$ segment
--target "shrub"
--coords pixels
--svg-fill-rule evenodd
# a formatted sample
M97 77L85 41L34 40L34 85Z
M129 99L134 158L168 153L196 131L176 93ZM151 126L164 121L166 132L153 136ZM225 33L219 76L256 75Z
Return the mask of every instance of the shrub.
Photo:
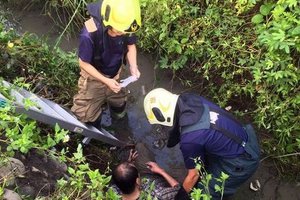
M198 92L215 99L222 106L234 104L237 113L241 115L250 115L258 127L264 132L268 132L269 138L264 138L265 150L269 153L283 154L288 153L292 155L299 150L300 143L299 132L300 128L299 113L300 102L299 89L300 74L299 70L300 28L298 20L300 15L298 1L273 1L264 4L260 1L253 0L249 1L240 0L234 1L201 1L165 0L159 1L142 0L142 11L144 24L140 33L141 47L150 52L156 52L160 55L159 67L173 70L185 84L198 89Z
M59 48L53 48L47 45L45 41L40 39L35 35L26 33L22 35L17 34L15 30L5 26L5 21L3 18L0 24L0 55L3 59L0 60L0 77L3 77L6 81L11 81L17 77L22 77L27 82L29 82L35 87L31 88L34 92L38 93L50 99L54 99L56 102L63 103L69 102L74 94L79 72L78 61L75 52L64 52Z

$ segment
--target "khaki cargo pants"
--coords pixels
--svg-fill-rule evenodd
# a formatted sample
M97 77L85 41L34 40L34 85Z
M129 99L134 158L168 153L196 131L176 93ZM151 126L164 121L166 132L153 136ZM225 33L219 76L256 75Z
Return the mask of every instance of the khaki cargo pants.
M93 77L81 69L80 75L81 75L78 81L78 93L74 96L73 101L73 105L71 110L77 117L80 121L85 122L93 122L97 120L102 112L102 108L103 104L108 103L109 106L118 107L123 106L127 99L127 93L128 93L126 88L122 88L119 93L115 93L111 90L103 83L97 80ZM113 79L118 80L119 78L119 74Z

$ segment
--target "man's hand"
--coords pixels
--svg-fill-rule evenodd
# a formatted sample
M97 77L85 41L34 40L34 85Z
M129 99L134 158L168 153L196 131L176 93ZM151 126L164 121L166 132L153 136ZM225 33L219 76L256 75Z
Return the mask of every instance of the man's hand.
M121 87L117 81L113 79L107 79L105 83L109 88L111 90L116 93L118 93L121 89Z
M155 173L160 174L163 172L164 172L164 170L158 166L158 164L154 162L151 161L146 163L147 167L151 170L151 172Z
M130 152L130 154L128 158L128 162L134 162L138 155L137 151L133 149L131 149Z
M130 71L131 75L136 77L138 79L139 78L141 74L139 70L137 65L135 66L130 66Z

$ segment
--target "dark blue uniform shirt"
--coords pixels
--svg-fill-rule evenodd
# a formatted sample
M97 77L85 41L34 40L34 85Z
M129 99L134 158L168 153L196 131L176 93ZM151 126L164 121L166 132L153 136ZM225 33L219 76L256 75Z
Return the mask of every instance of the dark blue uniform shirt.
M207 129L196 130L182 134L181 133L180 146L183 155L185 164L187 169L191 169L195 168L195 164L194 159L200 157L205 165L205 160L206 156L217 156L231 158L237 157L239 155L244 153L244 149L242 146L226 136L222 133L216 130L212 129L208 127ZM199 96L203 104L207 107L212 107L219 113L215 114L208 114L210 117L210 122L214 122L217 126L222 128L240 137L243 141L247 141L247 134L244 129L240 124L223 114L221 114L227 111L221 109L218 105L212 103L204 98ZM207 112L213 112L208 110L207 110Z
M89 33L85 26L82 30L80 35L78 55L81 60L85 62L89 63L95 67L101 73L110 77L114 77L118 72L122 63L124 57L127 52L127 45L132 45L136 43L137 39L135 35L125 35L114 37L109 36L106 29L104 29L102 25L94 19L98 30L93 33Z

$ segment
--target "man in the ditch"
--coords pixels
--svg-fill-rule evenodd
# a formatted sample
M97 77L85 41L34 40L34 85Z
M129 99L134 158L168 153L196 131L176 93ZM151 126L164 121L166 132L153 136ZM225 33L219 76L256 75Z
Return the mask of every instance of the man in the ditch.
M188 195L176 180L171 176L162 168L155 162L154 156L150 150L143 143L139 143L135 145L135 150L131 149L129 157L127 161L121 163L114 168L112 172L112 179L113 183L112 188L117 194L121 195L123 200L127 200L148 199L151 197L151 199L164 200L187 200L189 199Z
M126 113L126 106L127 92L126 88L121 88L119 81L120 74L126 60L128 63L131 75L137 79L141 76L137 64L137 54L136 45L137 39L134 33L141 27L141 17L139 0L102 0L97 3L88 4L87 9L91 17L85 24L80 34L80 39L78 52L80 71L80 77L78 83L79 91L74 97L72 111L80 121L89 123L97 127L100 125L100 117L103 105L107 103L111 111L111 115L117 119L123 118Z
M200 96L190 93L185 93L178 95L172 93L162 88L156 88L148 93L145 97L144 102L144 109L147 117L150 124L160 124L166 126L173 127L169 134L167 147L173 147L179 143L185 165L188 170L188 173L183 183L183 188L189 193L195 185L203 190L205 187L199 181L200 176L194 159L200 158L205 170L208 174L212 174L213 177L209 183L209 194L215 199L220 199L221 193L215 191L215 184L218 184L215 178L220 178L222 172L226 173L229 177L225 182L224 197L229 197L233 195L239 186L252 176L258 167L260 152L256 135L251 125L246 125L242 124L228 112L222 109L217 105Z

